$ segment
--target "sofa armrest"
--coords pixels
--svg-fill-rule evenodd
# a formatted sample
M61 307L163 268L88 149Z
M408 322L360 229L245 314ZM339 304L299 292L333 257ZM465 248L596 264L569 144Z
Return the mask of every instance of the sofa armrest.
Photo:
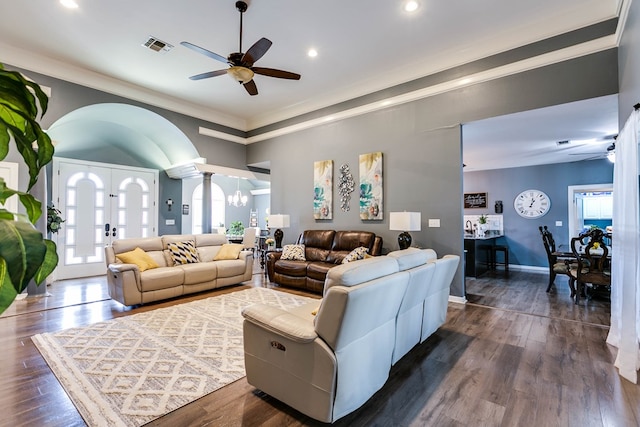
M318 336L312 323L285 310L264 304L254 304L242 310L243 317L248 321L258 326L296 342L303 343L308 343L314 341Z
M282 255L282 251L274 251L266 254L266 265L268 277L270 281L274 281L274 266L276 261L279 260Z
M108 292L111 298L125 305L133 305L142 303L141 281L139 268L134 264L118 263L108 264L107 271Z
M133 264L121 263L114 263L108 265L108 269L112 272L117 273L122 273L126 271L135 271L139 273L139 269L137 265Z
M139 291L140 289L140 275L141 273L138 266L134 264L122 263L115 263L113 264L109 264L108 267L109 272L116 276L125 277L133 275L136 285Z

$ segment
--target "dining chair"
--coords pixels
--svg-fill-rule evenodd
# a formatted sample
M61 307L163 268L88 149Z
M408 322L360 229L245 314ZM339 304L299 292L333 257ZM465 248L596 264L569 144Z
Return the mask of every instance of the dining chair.
M248 249L252 251L253 252L255 251L256 243L256 228L252 227L246 227L244 230L243 236L243 240L242 242L244 249Z
M571 267L571 263L567 264L565 260L575 260L572 255L568 254L564 256L558 254L556 250L556 245L552 233L548 230L547 226L539 226L539 229L548 260L549 272L549 283L546 292L550 292L551 287L554 283L557 274L567 275L571 280L571 276L569 271ZM575 289L570 279L569 284L571 291L571 297L574 297Z
M580 296L584 294L589 299L590 295L586 294L586 289L589 284L591 288L605 287L610 289L611 283L611 274L609 258L609 249L605 243L605 236L603 231L599 229L593 229L576 237L571 239L571 248L577 260L577 267L570 269L570 273L571 281L576 288L575 297L575 304L579 303Z

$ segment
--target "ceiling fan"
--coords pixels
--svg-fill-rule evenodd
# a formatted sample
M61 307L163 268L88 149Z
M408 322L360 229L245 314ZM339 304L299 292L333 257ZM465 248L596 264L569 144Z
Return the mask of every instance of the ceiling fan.
M605 151L591 152L574 153L570 153L569 155L592 156L581 160L592 160L600 158L607 158L614 163L615 159L615 143L618 135L611 135L606 137L599 141L600 143L605 142L612 141L611 145L608 145Z
M240 25L239 48L238 52L230 53L227 58L203 48L183 40L180 44L186 47L211 58L228 64L230 68L207 72L189 77L192 80L199 80L227 74L243 85L247 92L251 95L258 95L257 86L253 80L254 74L258 74L273 77L286 79L299 80L301 76L295 73L271 68L257 67L253 67L254 63L262 57L272 45L271 41L263 37L250 47L246 53L242 53L242 45L243 13L247 11L248 6L245 1L237 1L235 4L236 8L240 13Z

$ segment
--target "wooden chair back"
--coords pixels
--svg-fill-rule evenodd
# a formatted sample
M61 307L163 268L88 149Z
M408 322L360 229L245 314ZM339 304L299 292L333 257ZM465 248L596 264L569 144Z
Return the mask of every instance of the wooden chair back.
M552 233L548 230L547 226L539 226L539 228L541 235L544 247L547 254L548 259L550 266L557 262L557 256L553 255L556 250L555 240L554 239Z
M605 236L602 230L598 229L593 229L586 233L587 240L578 258L579 267L578 272L578 281L585 283L591 283L595 285L602 285L609 286L611 282L611 277L609 268L608 255L609 250L605 242Z

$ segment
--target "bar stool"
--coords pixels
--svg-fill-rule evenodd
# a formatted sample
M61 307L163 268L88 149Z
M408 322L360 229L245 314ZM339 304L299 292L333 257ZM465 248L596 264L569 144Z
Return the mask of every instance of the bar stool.
M492 253L492 261L493 269L496 269L496 265L504 265L507 274L509 270L509 249L507 245L495 245L491 247ZM503 255L503 262L497 262L497 253L502 251Z
M494 253L492 249L494 247L491 245L486 245L482 244L484 245L478 245L477 249L478 249L479 253L480 251L484 252L486 261L485 263L487 267L487 269L492 270L495 268L494 263L495 258L494 257Z

